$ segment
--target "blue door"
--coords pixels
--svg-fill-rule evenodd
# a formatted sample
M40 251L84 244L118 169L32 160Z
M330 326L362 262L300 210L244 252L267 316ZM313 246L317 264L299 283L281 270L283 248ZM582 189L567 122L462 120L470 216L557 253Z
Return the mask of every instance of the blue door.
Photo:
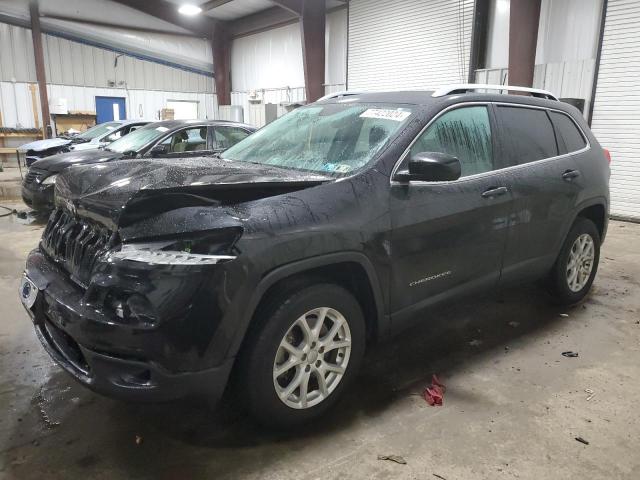
M122 120L126 119L126 107L125 98L121 97L116 97L96 96L95 98L96 106L97 124L115 120Z

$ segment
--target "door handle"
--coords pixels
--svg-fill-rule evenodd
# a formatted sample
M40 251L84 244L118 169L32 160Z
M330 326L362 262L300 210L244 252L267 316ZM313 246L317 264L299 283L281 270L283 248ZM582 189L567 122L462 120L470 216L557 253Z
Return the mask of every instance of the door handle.
M507 187L502 186L500 187L494 187L487 190L480 195L484 198L491 198L503 195L507 193L508 193L508 191Z
M568 170L563 173L562 178L567 181L570 181L580 176L580 171L578 170Z

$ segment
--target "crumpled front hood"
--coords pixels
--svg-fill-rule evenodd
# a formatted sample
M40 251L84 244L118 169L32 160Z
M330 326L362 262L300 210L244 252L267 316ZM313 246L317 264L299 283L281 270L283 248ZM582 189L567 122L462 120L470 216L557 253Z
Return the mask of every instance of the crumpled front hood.
M114 160L122 157L122 154L101 149L95 149L91 150L81 150L53 155L34 162L31 166L37 169L46 170L54 173L59 172L68 167L73 165L102 163Z
M112 230L161 213L184 207L231 205L287 193L331 181L331 177L275 167L241 162L228 161L211 157L188 159L154 160L129 160L85 167L74 167L64 172L56 181L56 204L106 225Z
M18 149L20 152L33 151L38 152L47 150L51 148L65 146L71 144L71 140L64 139L60 138L54 138L50 139L40 140L21 145Z

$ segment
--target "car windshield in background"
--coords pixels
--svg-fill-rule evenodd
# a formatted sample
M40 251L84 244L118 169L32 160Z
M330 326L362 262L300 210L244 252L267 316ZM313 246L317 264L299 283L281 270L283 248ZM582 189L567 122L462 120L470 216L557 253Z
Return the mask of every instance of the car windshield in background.
M161 137L168 132L169 128L161 126L155 127L144 127L136 130L113 142L107 147L107 150L121 153L130 152L137 152L149 143Z
M346 176L367 164L374 156L407 121L414 111L405 105L325 104L299 108L268 125L224 152L223 157L229 160L262 164L326 174L337 177Z
M106 122L93 127L82 133L77 136L77 137L88 141L101 136L115 129L120 126L120 123L114 122Z

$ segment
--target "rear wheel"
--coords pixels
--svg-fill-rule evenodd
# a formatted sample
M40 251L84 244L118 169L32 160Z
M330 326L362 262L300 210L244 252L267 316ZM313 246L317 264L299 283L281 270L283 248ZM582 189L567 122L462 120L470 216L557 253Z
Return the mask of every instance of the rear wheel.
M315 419L331 407L356 374L361 362L365 346L365 327L361 308L355 298L344 288L331 284L317 284L279 295L268 303L256 331L251 333L245 350L240 375L240 394L246 398L248 407L255 418L262 422L278 428L292 427Z
M572 304L578 302L587 294L590 289L596 274L600 255L600 236L596 226L592 221L585 218L578 218L572 227L566 238L559 256L550 275L550 289L555 300L562 304Z

